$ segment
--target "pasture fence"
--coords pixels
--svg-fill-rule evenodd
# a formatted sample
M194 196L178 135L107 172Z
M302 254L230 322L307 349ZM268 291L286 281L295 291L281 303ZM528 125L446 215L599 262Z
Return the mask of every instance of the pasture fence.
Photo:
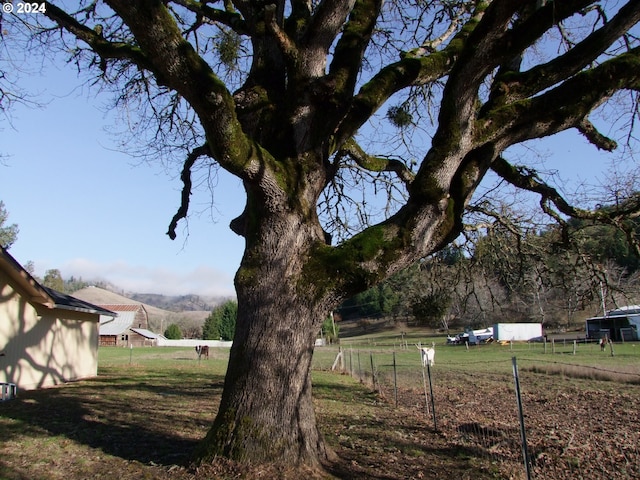
M592 355L595 362L614 354L602 353L598 345L570 340L537 344L513 344L503 346L471 347L469 359L460 354L464 347L438 346L434 367L422 365L420 354L414 346L406 344L341 346L340 350L341 362L335 362L332 366L368 385L395 408L407 408L424 410L424 426L446 436L460 454L488 459L502 478L527 479L564 478L587 479L640 478L640 427L635 380L640 384L640 369L626 372L622 367L605 368L596 364L579 366L563 360L582 355L588 360ZM609 375L607 388L570 383L567 379L580 376L589 380L599 381ZM484 358L483 352L493 352ZM631 361L640 359L637 354Z

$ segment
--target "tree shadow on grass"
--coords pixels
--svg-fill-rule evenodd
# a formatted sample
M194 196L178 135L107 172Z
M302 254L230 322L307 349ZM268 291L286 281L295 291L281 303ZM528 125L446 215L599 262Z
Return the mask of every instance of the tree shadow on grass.
M222 389L223 383L222 378L213 378L201 384L168 382L163 384L162 377L137 383L115 382L113 378L91 380L48 389L20 392L17 399L0 404L0 416L18 421L0 426L0 433L4 441L19 442L43 436L62 436L73 441L102 451L106 454L146 464L187 466L197 444L206 434L212 422Z

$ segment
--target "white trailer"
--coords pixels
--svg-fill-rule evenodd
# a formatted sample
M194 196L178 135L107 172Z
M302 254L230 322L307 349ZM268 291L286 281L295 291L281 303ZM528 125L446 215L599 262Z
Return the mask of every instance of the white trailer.
M498 323L493 326L494 341L499 341L505 342L513 341L539 341L542 337L542 323Z

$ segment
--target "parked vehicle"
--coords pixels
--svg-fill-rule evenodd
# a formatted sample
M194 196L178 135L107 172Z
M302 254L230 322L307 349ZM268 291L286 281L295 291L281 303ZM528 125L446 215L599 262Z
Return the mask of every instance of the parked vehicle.
M454 345L463 344L476 345L482 343L493 341L493 327L486 327L488 328L474 330L470 329L465 330L465 332L457 334L453 337L447 336L447 343Z

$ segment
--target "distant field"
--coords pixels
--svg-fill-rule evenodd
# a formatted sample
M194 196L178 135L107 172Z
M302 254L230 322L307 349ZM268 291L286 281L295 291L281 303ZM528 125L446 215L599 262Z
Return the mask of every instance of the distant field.
M609 346L603 353L596 343L576 343L574 352L574 343L570 339L544 343L534 343L516 342L510 345L486 344L471 347L447 345L445 338L414 333L403 337L396 334L376 334L350 339L344 339L341 344L345 361L355 362L359 353L361 365L367 353L373 352L387 363L392 362L392 353L396 352L396 361L398 365L407 366L415 370L420 364L420 355L415 345L429 346L435 343L436 353L435 363L438 371L497 371L510 372L512 368L511 358L516 356L519 367L523 369L536 369L550 373L561 370L563 366L568 367L581 367L624 375L629 373L629 379L640 383L640 342L617 343L613 345L613 357ZM330 369L337 354L339 346L316 347L314 366L319 369Z

